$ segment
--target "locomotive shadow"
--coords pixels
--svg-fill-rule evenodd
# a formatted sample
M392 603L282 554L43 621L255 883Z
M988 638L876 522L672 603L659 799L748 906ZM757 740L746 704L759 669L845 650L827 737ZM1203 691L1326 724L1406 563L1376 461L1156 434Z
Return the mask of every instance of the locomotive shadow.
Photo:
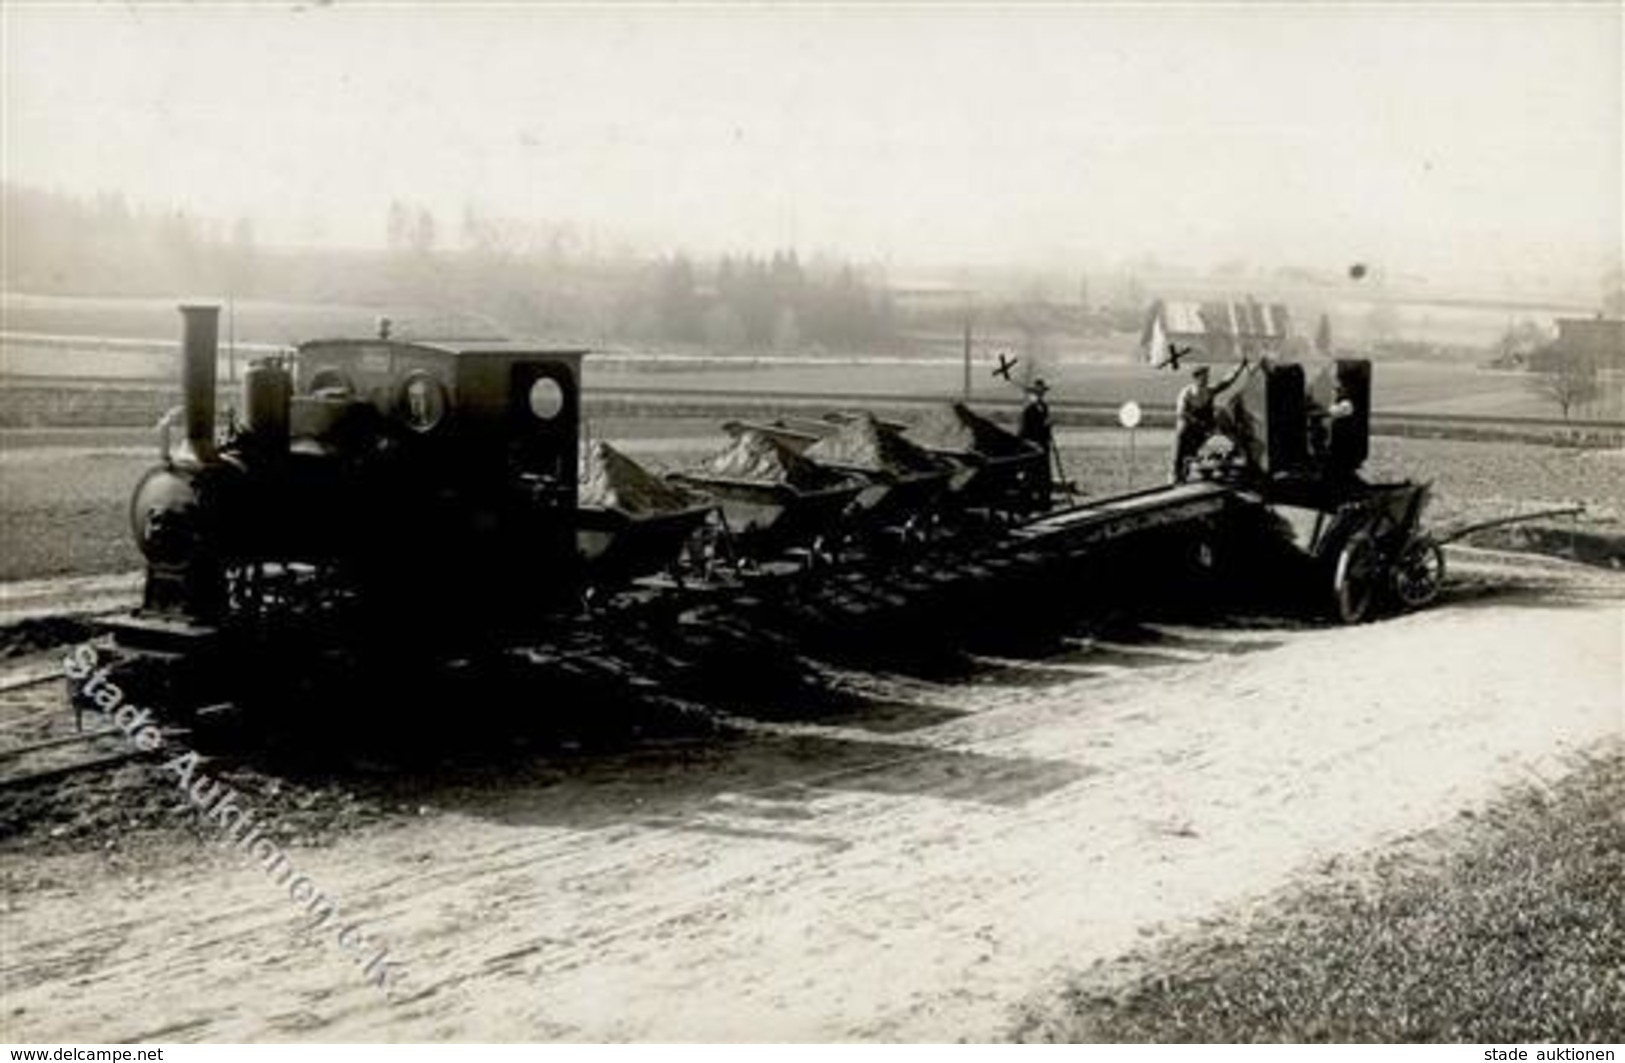
M410 691L360 690L342 685L308 692L300 702L267 700L223 722L197 731L201 749L275 774L369 781L404 790L429 789L442 777L455 778L488 769L495 777L545 756L574 757L622 752L646 744L704 742L728 730L713 714L686 702L642 695L610 683L585 681L578 677L554 677L543 696L535 689L489 678L431 676Z
M994 807L1019 807L1092 776L1096 770L1068 761L1001 756L914 743L814 734L743 733L696 748L649 750L573 764L570 771L532 779L529 785L444 791L438 801L460 812L512 825L598 829L634 821L673 829L730 834L746 833L806 841L821 804L852 794L904 798L924 798Z
M549 713L518 702L497 713L461 713L434 726L406 716L392 728L336 724L326 704L231 730L232 743L212 750L243 765L296 782L343 786L364 799L433 806L508 823L589 829L630 822L723 833L785 834L785 826L812 817L815 803L842 793L931 798L1000 807L1019 805L1079 781L1093 770L1072 762L984 754L895 737L958 718L960 711L926 705L864 701L850 694L802 685L784 702L737 698L729 711L578 682L570 691L554 686ZM794 733L755 724L743 711L764 720L865 724L874 738L845 733ZM495 698L501 690L485 685L479 694Z

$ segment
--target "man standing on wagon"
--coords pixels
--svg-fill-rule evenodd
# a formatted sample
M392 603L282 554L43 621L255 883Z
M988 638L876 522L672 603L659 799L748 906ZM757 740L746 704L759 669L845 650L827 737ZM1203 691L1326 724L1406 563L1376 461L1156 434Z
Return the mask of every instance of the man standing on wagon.
M1203 443L1210 437L1217 427L1215 400L1239 379L1248 366L1250 360L1244 355L1240 364L1217 385L1210 386L1210 368L1205 365L1197 365L1191 372L1192 381L1180 391L1176 405L1176 435L1173 468L1174 482L1183 482L1188 478L1190 465Z

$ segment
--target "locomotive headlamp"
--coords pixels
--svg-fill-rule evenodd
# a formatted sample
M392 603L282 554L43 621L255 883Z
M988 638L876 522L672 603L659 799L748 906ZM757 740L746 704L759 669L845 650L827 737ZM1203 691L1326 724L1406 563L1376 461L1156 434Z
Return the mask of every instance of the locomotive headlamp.
M553 420L564 408L564 393L558 382L550 377L538 377L531 386L528 397L529 406L533 415L542 420Z

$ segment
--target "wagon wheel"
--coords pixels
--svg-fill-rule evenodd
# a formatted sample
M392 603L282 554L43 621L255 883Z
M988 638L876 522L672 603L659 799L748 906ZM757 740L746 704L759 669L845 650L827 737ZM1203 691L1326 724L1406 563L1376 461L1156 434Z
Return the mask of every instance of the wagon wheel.
M1442 587L1445 573L1445 559L1440 544L1430 536L1422 535L1409 541L1396 560L1392 574L1393 590L1398 601L1406 608L1413 609L1424 607L1436 599Z
M1337 619L1346 624L1357 624L1368 618L1375 600L1378 581L1378 560L1375 544L1369 533L1359 532L1349 537L1339 553L1334 571L1333 592Z
M257 564L243 563L228 567L225 574L228 607L238 616L257 617L263 610L265 602L263 573Z
M711 516L701 527L692 540L703 580L712 581L723 573L740 573L746 560L741 556L738 546L724 516L718 511L713 511Z
M821 534L813 537L806 549L806 568L810 570L822 568L833 563L836 559L839 548L838 542L834 536L829 534Z

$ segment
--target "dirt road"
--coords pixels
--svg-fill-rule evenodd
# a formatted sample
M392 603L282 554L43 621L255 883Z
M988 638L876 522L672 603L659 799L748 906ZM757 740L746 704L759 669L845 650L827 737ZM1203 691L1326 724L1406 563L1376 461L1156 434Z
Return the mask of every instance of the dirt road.
M0 978L0 1034L9 1040L374 1039L929 1039L1000 1036L1020 1006L1058 988L1065 974L1325 869L1328 862L1446 820L1510 783L1561 773L1568 754L1621 735L1625 576L1476 552L1453 557L1466 576L1451 601L1425 613L1353 629L1153 628L1143 644L1087 643L1045 660L983 660L977 681L947 687L887 676L844 676L875 704L841 716L789 722L745 711L742 735L543 770L530 785L435 794L422 817L369 827L325 848L294 850L298 865L386 942L403 971L389 1003L330 941L302 934L290 901L239 854L189 843L130 866L92 854L0 857L7 893Z

